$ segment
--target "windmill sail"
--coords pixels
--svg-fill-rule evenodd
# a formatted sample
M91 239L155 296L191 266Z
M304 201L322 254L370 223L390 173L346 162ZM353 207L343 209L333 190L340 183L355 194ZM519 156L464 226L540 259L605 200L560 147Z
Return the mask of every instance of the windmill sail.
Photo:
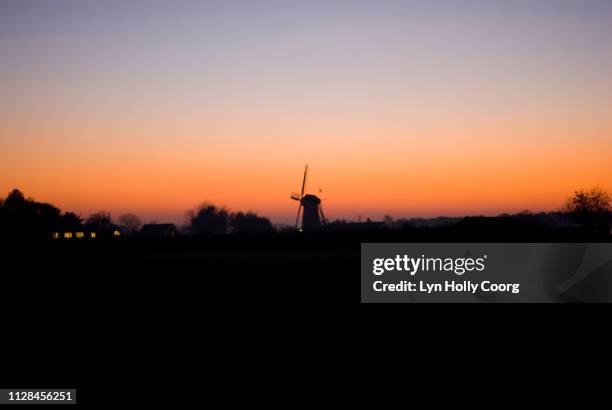
M301 198L303 198L307 181L308 167L308 165L305 165L305 168L303 180L301 194Z
M308 231L313 231L320 230L323 224L325 224L325 218L321 206L321 200L316 195L306 194L306 189L308 178L308 165L306 165L304 171L301 190L301 194L292 193L290 197L294 200L299 201L295 226L297 231L300 226L300 216L302 216L301 230Z

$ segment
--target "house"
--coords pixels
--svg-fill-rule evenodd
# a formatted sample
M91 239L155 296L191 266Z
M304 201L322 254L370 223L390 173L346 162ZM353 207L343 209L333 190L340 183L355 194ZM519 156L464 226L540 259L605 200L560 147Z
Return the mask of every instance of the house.
M91 232L83 231L77 231L73 232L70 231L66 232L52 232L52 238L56 240L61 239L65 239L67 240L75 238L76 239L96 239L96 232L90 231Z
M144 224L140 231L140 236L151 237L173 237L179 234L178 230L174 224Z

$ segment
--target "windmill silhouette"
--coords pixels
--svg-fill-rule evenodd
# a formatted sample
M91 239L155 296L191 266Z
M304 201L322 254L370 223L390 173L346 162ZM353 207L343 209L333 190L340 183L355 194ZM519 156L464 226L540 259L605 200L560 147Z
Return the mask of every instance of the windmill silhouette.
M321 204L321 199L315 195L309 194L305 194L308 176L308 166L306 164L303 179L302 186L300 195L292 192L291 199L299 201L298 210L296 220L296 229L299 229L299 225L300 213L302 213L302 222L301 231L315 231L320 230L325 223L325 219Z

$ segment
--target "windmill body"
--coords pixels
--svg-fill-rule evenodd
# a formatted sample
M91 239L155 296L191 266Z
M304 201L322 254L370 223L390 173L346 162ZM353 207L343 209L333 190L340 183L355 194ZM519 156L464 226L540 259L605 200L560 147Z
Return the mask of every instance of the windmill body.
M308 172L308 165L306 165L303 180L301 194L295 193L291 195L291 199L299 201L297 217L296 218L296 229L299 229L300 213L302 213L302 218L301 231L320 231L325 223L325 219L321 205L321 199L315 195L309 194L305 194Z
M300 203L303 209L302 224L302 231L312 231L321 230L322 226L320 214L321 199L314 195L307 194L301 199Z

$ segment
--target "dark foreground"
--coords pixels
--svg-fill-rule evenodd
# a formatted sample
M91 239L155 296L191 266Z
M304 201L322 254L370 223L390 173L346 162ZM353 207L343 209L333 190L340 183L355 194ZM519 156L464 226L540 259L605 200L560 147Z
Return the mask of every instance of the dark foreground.
M429 228L397 231L343 232L193 236L169 238L128 238L85 240L54 240L5 242L3 263L9 299L16 298L30 307L48 304L47 308L65 306L68 312L76 306L98 308L108 303L115 305L170 301L174 303L242 302L273 303L279 302L316 303L359 303L359 269L360 243L365 242L610 242L610 235L598 235L576 229L507 229L471 227L467 229Z
M359 303L360 243L365 242L610 242L610 235L598 235L576 229L548 229L535 227L510 229L495 227L472 227L463 230L451 227L393 231L298 233L255 235L191 236L169 238L129 238L85 240L8 241L3 246L4 305L5 311L15 312L33 310L55 314L62 317L72 317L77 308L81 313L104 314L118 311L127 313L145 307L149 310L185 307L188 311L193 307L209 304L275 304L279 303L352 305Z
M403 231L303 234L242 235L163 238L126 238L86 241L6 241L2 248L2 312L4 317L6 352L13 352L4 364L4 374L10 375L11 385L36 386L81 388L81 400L111 404L110 399L95 396L103 390L100 386L109 381L129 385L134 382L131 371L142 381L142 373L156 374L160 367L179 363L209 366L221 346L231 346L233 357L259 357L266 348L254 348L261 339L273 335L279 345L274 350L296 348L305 359L311 348L344 340L342 349L363 337L364 318L356 314L360 298L360 243L365 242L610 242L610 236L603 237L576 230L535 229L519 231L488 229L453 230L449 228ZM391 325L413 326L421 315L408 314ZM163 377L172 379L177 375L163 371ZM297 340L307 345L298 347Z

